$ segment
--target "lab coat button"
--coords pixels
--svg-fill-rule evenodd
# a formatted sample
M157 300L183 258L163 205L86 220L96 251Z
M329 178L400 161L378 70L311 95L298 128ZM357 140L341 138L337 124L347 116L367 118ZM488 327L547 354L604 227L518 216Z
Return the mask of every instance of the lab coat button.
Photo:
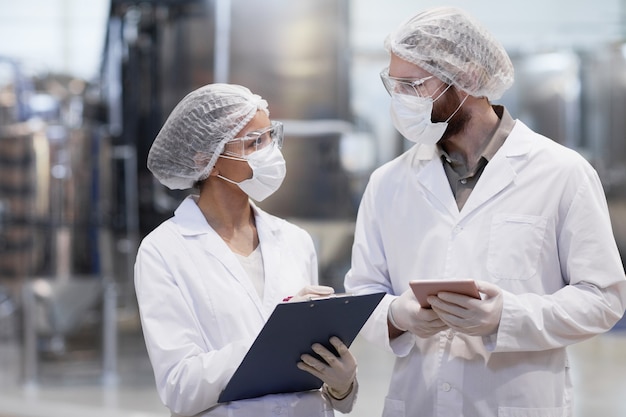
M451 385L448 383L443 383L442 386L443 391L448 392L451 390Z
M462 179L460 180L461 184L465 185L467 183L467 179L463 178L465 179Z

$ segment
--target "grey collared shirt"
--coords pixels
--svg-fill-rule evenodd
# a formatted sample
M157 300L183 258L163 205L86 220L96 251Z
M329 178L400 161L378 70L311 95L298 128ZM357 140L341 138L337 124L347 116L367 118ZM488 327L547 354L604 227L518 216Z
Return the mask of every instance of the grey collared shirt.
M443 166L458 207L461 210L478 181L483 171L487 164L493 157L503 144L513 128L515 121L503 106L494 105L493 108L500 120L493 134L485 143L478 162L474 167L469 167L465 165L464 161L453 159L441 148L439 148Z

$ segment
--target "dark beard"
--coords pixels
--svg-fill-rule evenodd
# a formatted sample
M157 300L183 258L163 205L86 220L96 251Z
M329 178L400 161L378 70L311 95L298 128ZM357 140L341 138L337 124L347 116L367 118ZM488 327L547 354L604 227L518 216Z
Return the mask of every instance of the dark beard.
M451 114L453 114L461 104L461 100L457 94L456 95L455 87L450 87L434 104L432 115L432 122L445 122ZM467 125L471 117L462 106L453 117L449 120L447 128L439 142L443 141L457 134L462 132Z

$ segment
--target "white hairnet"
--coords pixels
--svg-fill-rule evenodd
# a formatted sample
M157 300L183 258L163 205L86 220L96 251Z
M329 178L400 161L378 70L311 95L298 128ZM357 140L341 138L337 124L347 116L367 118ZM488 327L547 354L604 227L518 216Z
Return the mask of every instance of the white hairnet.
M509 57L501 44L479 23L460 9L448 7L441 7L427 10L416 15L406 21L394 32L386 37L385 48L400 58L416 65L447 83L455 86L476 97L486 97L491 100L499 98L513 84L514 70Z
M152 145L148 155L147 165L149 169L162 184L171 189L190 189L196 182L207 178L226 142L234 139L256 114L260 110L269 115L267 102L243 86L231 84L210 84L191 92L179 102L168 117Z

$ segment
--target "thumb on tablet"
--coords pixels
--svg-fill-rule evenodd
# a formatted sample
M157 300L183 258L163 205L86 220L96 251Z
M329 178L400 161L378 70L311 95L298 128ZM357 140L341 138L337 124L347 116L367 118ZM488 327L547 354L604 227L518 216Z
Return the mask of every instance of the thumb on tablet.
M485 281L475 281L476 283L477 288L479 292L484 294L488 296L488 298L496 297L497 296L502 293L501 292L501 288L496 285L492 283Z

